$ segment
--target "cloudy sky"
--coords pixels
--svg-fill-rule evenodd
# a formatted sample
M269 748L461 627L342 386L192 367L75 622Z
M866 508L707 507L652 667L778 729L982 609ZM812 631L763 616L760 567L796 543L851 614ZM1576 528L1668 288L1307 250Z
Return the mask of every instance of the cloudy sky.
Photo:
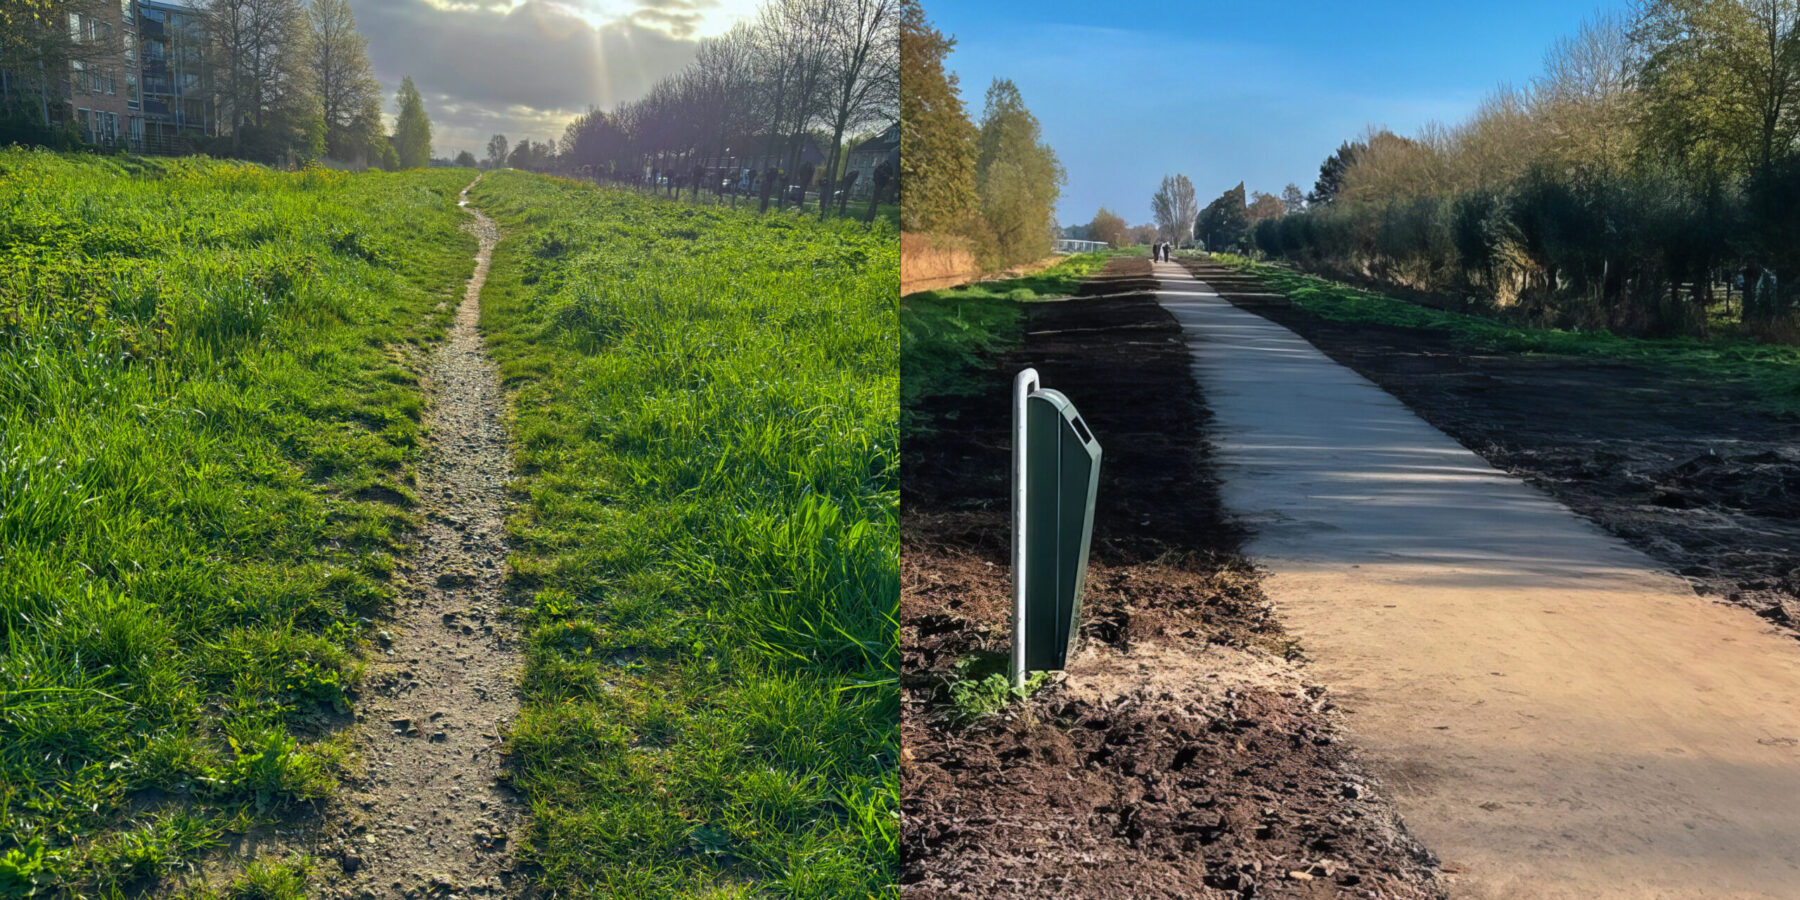
M490 135L503 132L513 144L522 138L544 141L560 137L568 119L594 104L606 108L641 95L661 77L678 71L691 59L698 39L716 35L755 12L758 0L350 0L360 29L368 38L370 59L387 98L387 114L394 115L392 97L402 77L410 75L422 94L434 126L433 155L449 158L465 148L481 158Z

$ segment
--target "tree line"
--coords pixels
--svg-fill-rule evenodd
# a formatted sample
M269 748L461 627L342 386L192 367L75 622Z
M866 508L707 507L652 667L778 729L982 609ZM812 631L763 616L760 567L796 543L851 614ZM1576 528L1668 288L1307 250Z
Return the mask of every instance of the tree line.
M1306 199L1297 185L1288 184L1280 196L1254 191L1247 196L1242 182L1203 207L1198 207L1196 189L1186 174L1165 176L1151 199L1152 222L1131 227L1109 207L1101 206L1089 223L1070 226L1063 231L1065 237L1106 242L1121 247L1167 241L1179 247L1198 246L1215 249L1247 249L1253 232L1263 223L1306 208Z
M1042 139L1040 126L1013 81L996 78L986 92L980 123L972 122L964 108L957 76L944 68L956 41L933 28L917 0L903 0L900 37L903 72L901 82L903 230L965 242L981 265L989 269L1048 256L1058 231L1053 212L1066 176L1053 150Z
M1427 127L1412 138L1374 129L1327 157L1303 214L1269 219L1252 229L1255 248L1314 268L1518 310L1533 320L1566 327L1598 327L1643 334L1699 334L1720 314L1737 317L1755 333L1793 336L1800 285L1800 3L1795 0L1644 0L1627 16L1600 16L1549 50L1542 74L1524 87L1501 87L1460 125Z
M511 142L497 134L488 144L486 164L544 171L559 171L679 193L729 195L734 203L747 192L764 208L784 209L795 192L801 205L809 188L819 191L818 213L822 219L834 206L843 215L858 180L870 177L868 215L892 190L894 167L879 165L867 174L849 168L847 139L893 122L898 105L898 0L770 0L754 17L718 37L701 41L693 61L681 71L656 83L645 96L608 110L593 108L569 122L559 142ZM827 154L818 164L805 157L809 137Z
M302 164L323 158L387 168L419 167L431 161L431 126L420 95L409 76L395 95L396 127L392 135L385 133L380 90L367 57L367 39L358 31L348 0L208 0L194 11L203 28L201 93L215 114L217 135L198 136L189 143L197 151L264 162ZM0 22L0 65L6 72L0 110L16 136L68 147L74 136L52 132L53 105L66 108L61 121L73 128L64 91L72 70L126 67L127 54L139 51L126 23L114 23L120 5L112 0L8 0ZM70 27L77 20L95 23L82 31Z

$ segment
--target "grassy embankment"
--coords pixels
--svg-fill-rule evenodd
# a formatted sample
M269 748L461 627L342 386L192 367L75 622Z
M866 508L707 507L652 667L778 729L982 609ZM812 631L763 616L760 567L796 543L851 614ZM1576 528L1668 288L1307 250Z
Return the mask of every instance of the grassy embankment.
M739 195L715 194L703 189L697 194L690 188L684 188L678 196L670 193L665 185L653 192L646 186L628 186L605 182L597 182L605 186L634 192L641 196L695 205L754 211L760 209L761 199L760 194ZM810 191L804 208L796 206L791 199L778 211L775 198L771 197L767 215L778 215L799 219L809 217L817 218L819 214L818 195ZM833 205L827 213L827 220L839 219L863 221L868 217L868 203L865 199L860 201L853 200L840 212L838 206ZM897 228L900 220L900 207L898 203L878 202L873 219Z
M514 577L527 636L526 707L508 745L534 815L527 856L542 867L542 888L562 896L651 898L772 896L818 898L892 896L898 820L896 646L897 231L854 222L772 217L501 171L483 180L475 199L505 231L484 295L483 324L512 398L522 507L511 520Z
M333 789L364 632L390 603L389 578L412 518L411 468L419 449L423 346L441 334L475 248L454 201L468 171L393 174L280 173L237 163L111 159L1 150L0 164L0 635L0 896L108 896L151 888L219 844L222 834L270 820ZM295 875L261 866L236 892L255 897L296 888Z
M1800 347L1727 337L1636 338L1619 336L1605 331L1578 331L1522 327L1489 317L1433 309L1288 268L1229 254L1216 254L1211 258L1229 267L1256 276L1274 290L1287 295L1297 307L1328 320L1444 332L1465 346L1481 350L1533 354L1554 354L1611 359L1684 370L1705 378L1748 385L1764 398L1771 410L1800 414Z
M967 394L979 389L982 383L970 374L980 361L1016 345L1021 337L1022 310L1018 304L1071 295L1085 278L1102 269L1112 258L1137 252L1126 250L1074 255L1030 276L978 283L942 290L924 291L905 296L900 303L902 350L901 404L903 429L909 434L934 427L918 410L922 401L935 396Z

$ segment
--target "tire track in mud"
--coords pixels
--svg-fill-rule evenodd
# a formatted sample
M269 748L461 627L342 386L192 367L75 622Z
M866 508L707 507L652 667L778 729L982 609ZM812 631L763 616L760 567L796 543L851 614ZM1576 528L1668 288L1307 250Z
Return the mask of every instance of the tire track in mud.
M355 746L367 770L340 801L339 834L318 852L327 897L367 898L527 895L514 870L515 835L523 821L523 801L506 783L501 738L517 716L520 661L514 625L503 616L505 486L513 468L503 422L504 394L479 332L480 294L500 232L493 220L468 204L467 195L479 177L461 192L460 204L474 217L468 228L480 239L476 265L446 341L436 349L426 375L428 443L417 486L426 513L401 603L366 674Z

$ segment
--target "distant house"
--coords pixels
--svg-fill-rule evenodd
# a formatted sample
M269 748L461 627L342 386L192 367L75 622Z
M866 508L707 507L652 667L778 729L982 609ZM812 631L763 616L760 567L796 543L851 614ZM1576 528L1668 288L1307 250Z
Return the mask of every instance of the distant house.
M891 173L898 176L900 160L900 127L897 121L879 135L857 144L848 154L846 171L857 171L858 177L852 192L855 199L867 199L874 186L875 170L884 162L889 163Z

